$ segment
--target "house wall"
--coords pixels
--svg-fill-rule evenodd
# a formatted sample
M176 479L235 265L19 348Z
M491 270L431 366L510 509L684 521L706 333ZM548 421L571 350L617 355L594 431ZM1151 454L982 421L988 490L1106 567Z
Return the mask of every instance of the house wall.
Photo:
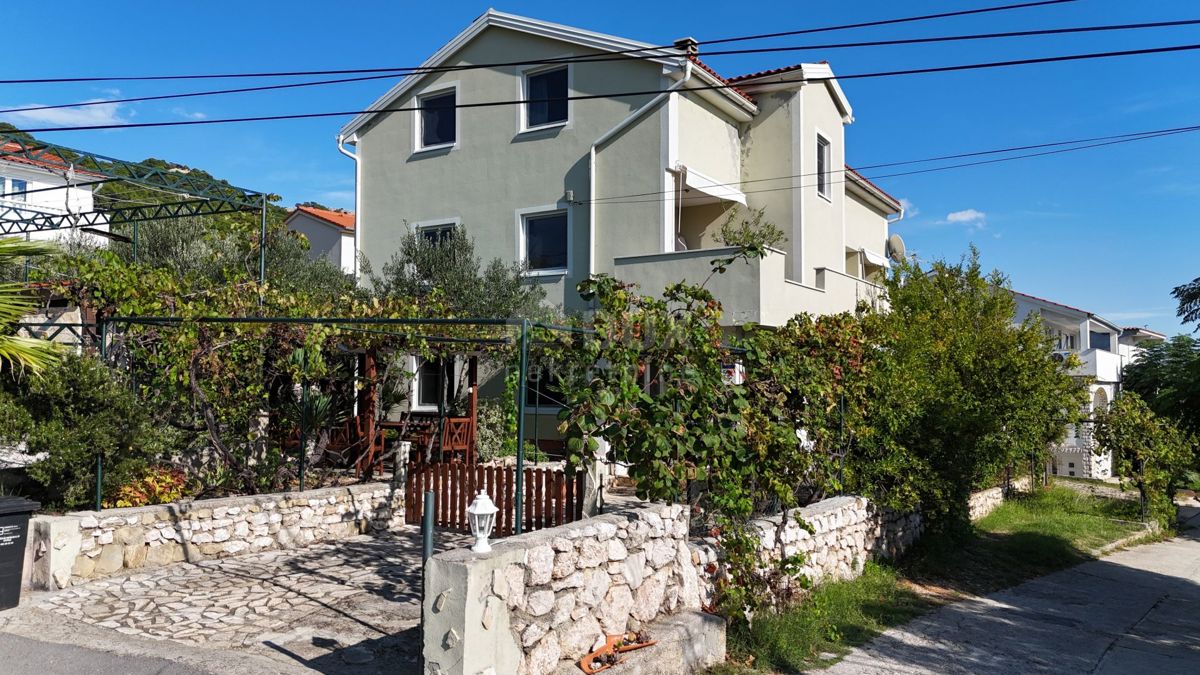
M814 280L817 268L825 267L840 271L844 269L845 227L844 213L846 200L843 168L845 164L843 124L841 112L823 84L822 84L814 87L804 87L801 97L802 109L801 126L794 150L799 153L799 173L804 174L800 193L804 238L803 272L794 279L808 284ZM816 146L818 132L831 143L829 199L818 195L816 173L817 169Z
M885 247L889 229L886 215L882 213L851 192L846 194L845 201L845 248L857 251L864 248L880 255L886 255Z
M677 96L678 142L678 160L690 169L695 169L708 177L737 189L740 187L742 158L741 143L737 126L729 121L709 103L699 99L697 94L682 94Z
M379 114L359 135L358 152L361 162L360 247L376 270L395 252L401 236L416 222L459 218L484 256L517 259L518 209L550 205L569 209L572 247L568 275L538 278L552 303L576 310L582 305L573 287L587 275L589 190L588 157L591 144L652 97L652 95L570 102L567 126L518 134L518 109L515 105L458 109L458 143L453 149L413 153L415 112ZM598 196L662 191L661 134L657 111L604 148L599 157ZM578 46L495 27L486 29L448 61L445 65L533 60L597 53ZM603 206L597 210L606 226L598 235L597 266L605 272L603 261L625 249L659 245L654 224L660 222L660 205L653 203ZM569 91L578 95L664 88L661 65L639 60L570 64ZM434 73L391 107L413 107L417 94L457 81L459 103L511 100L519 96L520 78L517 66ZM563 198L569 189L580 204L570 205Z
M49 172L7 161L0 160L0 178L26 180L26 190L61 187L60 189L28 194L23 202L9 197L0 197L0 206L24 207L53 214L84 213L94 211L94 197L90 188L68 187L65 178ZM108 240L98 235L69 229L30 232L29 238L33 240L53 241L66 237L77 237L93 245L104 245ZM0 194L8 194L12 188L9 181L0 180ZM82 174L77 180L83 182L94 179ZM107 231L107 225L98 225L96 229Z
M802 172L794 169L792 148L793 120L799 113L799 94L793 90L758 94L754 97L761 110L751 124L751 129L744 142L743 181L756 181L744 184L749 208L764 210L764 219L778 226L785 234L787 240L777 246L787 255L786 275L788 279L799 279L798 262L802 256L802 223L793 217L798 191L777 188L804 185L804 177L794 176Z
M307 256L312 260L327 259L348 273L352 272L353 250L353 236L303 213L297 213L288 222L289 229L305 235L311 245Z

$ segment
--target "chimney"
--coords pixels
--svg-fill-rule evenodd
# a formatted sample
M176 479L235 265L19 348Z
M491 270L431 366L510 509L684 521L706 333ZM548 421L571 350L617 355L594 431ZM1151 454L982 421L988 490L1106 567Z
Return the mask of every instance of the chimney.
M697 40L691 37L685 37L676 40L674 43L675 48L683 51L690 56L695 56L699 52Z

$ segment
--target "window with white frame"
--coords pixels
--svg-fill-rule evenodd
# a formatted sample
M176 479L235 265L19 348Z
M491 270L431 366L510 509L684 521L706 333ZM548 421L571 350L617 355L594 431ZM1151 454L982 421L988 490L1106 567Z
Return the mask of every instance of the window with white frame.
M420 96L418 100L419 113L418 150L451 146L457 142L457 92L454 88Z
M436 410L441 403L441 387L445 382L445 375L443 371L443 360L429 360L417 357L413 385L412 410Z
M817 155L816 158L817 190L818 194L824 197L830 198L831 152L830 142L818 133L816 144Z
M559 125L568 122L568 69L566 65L528 71L524 73L524 128L528 130Z
M534 273L564 273L568 267L568 218L566 210L526 214L522 216L521 230L522 258L528 271Z

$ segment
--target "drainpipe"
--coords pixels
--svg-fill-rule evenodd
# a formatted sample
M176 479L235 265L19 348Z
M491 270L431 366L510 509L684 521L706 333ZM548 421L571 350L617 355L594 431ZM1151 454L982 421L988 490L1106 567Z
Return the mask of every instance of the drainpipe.
M345 144L347 140L357 145L358 138L356 133L348 138L341 135L337 136L337 146L340 153L355 161L355 192L354 203L355 219L353 235L354 251L352 258L352 274L357 285L359 279L359 265L360 233L362 229L363 217L361 198L361 163L357 153L352 153L346 149Z
M596 211L596 156L598 147L604 144L646 113L682 87L691 79L693 63L687 59L684 63L683 77L678 81L656 96L643 106L632 113L607 132L597 139L591 146L589 152L589 191L588 195L589 203L589 246L587 276L591 277L595 269L595 259L596 227L595 219Z

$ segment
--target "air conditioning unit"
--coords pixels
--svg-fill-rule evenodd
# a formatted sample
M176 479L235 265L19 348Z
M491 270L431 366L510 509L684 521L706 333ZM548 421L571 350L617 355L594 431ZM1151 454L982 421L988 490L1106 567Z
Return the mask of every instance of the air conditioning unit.
M1067 358L1066 353L1062 352L1055 352L1051 355L1054 361L1060 363L1065 362L1066 358Z

